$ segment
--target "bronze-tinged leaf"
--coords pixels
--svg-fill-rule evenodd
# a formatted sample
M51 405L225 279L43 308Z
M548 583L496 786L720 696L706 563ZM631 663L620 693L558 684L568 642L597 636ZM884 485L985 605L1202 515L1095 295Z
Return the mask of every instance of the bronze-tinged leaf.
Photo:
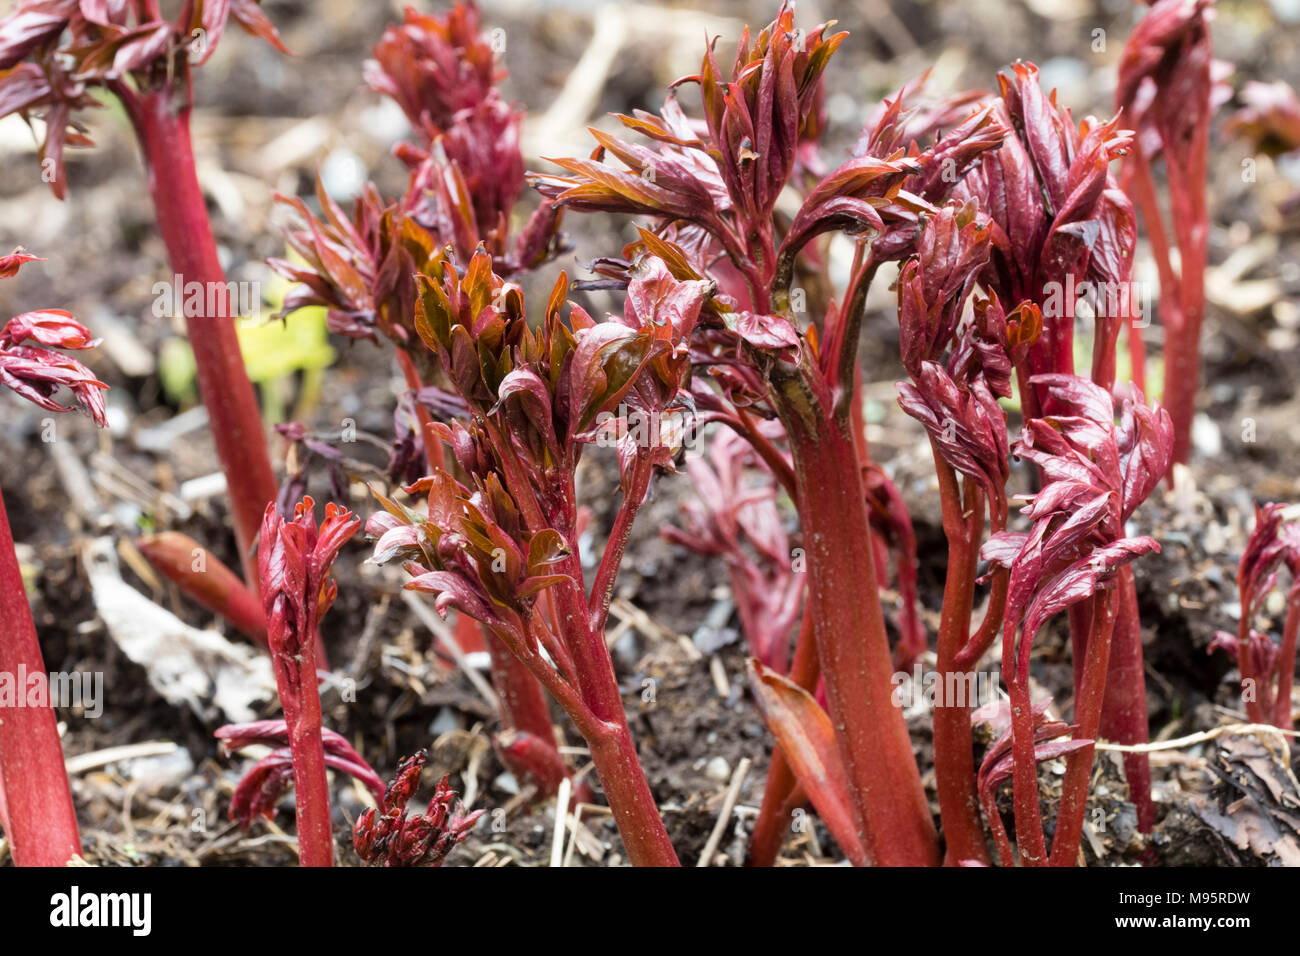
M571 552L562 535L554 529L548 528L533 535L529 541L528 556L528 568L530 574L536 574L540 569L557 562L568 556Z
M292 56L292 52L284 44L277 29L260 7L260 0L230 0L230 14L246 32L265 40L282 53Z
M567 582L572 582L572 578L566 574L551 574L547 575L534 575L523 580L515 590L515 596L519 599L531 598L547 588Z
M427 347L436 352L443 352L449 348L451 327L453 323L453 311L448 297L438 279L422 275L417 278L420 289L415 318L415 329Z
M210 59L225 29L230 13L230 0L200 0L196 10L192 17L190 27L191 48L198 56L195 65L201 65ZM201 36L195 33L195 27L201 27L204 32Z
M553 321L558 317L566 302L569 283L567 273L562 270L557 279L548 298L545 314L548 323Z
M461 284L462 292L468 293L470 309L469 321L476 323L484 309L493 301L492 260L481 243L470 262ZM480 334L476 325L475 336Z

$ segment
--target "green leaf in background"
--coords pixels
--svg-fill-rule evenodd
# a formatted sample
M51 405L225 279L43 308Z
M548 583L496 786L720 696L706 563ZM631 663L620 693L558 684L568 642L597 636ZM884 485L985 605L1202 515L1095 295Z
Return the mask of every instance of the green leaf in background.
M1164 369L1162 357L1148 353L1146 357L1147 388L1144 396L1149 404L1163 395ZM1132 365L1125 337L1128 332L1121 332L1116 353L1116 383L1126 383L1132 380ZM1080 334L1074 338L1074 358L1076 370L1087 374L1092 362L1092 340L1090 335ZM1018 386L1010 398L999 399L1000 406L1008 412L1021 413L1021 407Z
M260 385L266 385L299 372L317 372L331 365L335 357L334 349L329 345L325 309L321 307L308 307L296 311L284 321L272 320L259 325L241 321L237 330L241 348L250 380Z
M179 405L190 405L197 402L196 367L191 347L185 338L177 336L164 340L160 348L158 368L160 383L164 393L172 403Z
M284 421L284 399L294 375L300 372L304 375L294 418L313 408L319 397L322 371L333 363L336 354L329 341L325 308L307 307L296 311L284 320L267 320L259 324L247 318L237 321L237 334L249 379L260 387L267 419L272 422ZM196 368L191 348L185 338L175 337L164 342L159 357L160 382L166 395L175 403L188 404L197 400ZM264 287L266 314L275 314L279 309L290 285L286 280L275 277Z

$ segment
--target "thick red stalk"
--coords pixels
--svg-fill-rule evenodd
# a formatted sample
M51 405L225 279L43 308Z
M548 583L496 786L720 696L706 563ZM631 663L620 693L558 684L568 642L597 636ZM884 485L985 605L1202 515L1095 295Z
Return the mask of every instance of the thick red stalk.
M1127 161L1129 191L1140 211L1156 263L1161 287L1159 305L1164 333L1165 362L1163 403L1168 410L1174 426L1173 462L1186 462L1190 453L1190 436L1200 372L1200 331L1204 310L1204 277L1208 223L1204 199L1205 181L1203 162L1186 176L1176 163L1167 163L1173 225L1179 252L1179 270L1173 267L1170 239L1164 225L1150 164L1136 140ZM1205 144L1197 143L1198 152L1205 149Z
M590 754L621 835L630 861L637 867L678 867L680 863L669 839L648 784L625 718L617 724L605 723L604 731L585 735Z
M916 661L928 648L926 634L917 612L919 604L916 582L917 573L915 549L899 544L897 560L897 589L901 600L897 622L899 637L895 647L893 660L899 671L911 671ZM871 456L863 403L857 399L849 402L849 419L860 466L864 469L874 467ZM888 588L888 545L883 535L873 529L872 536L879 582L882 589ZM853 367L854 394L860 393L863 379L861 367L855 363ZM855 273L855 281L859 281L859 274ZM874 276L874 267L868 271Z
M1168 409L1174 425L1173 462L1188 462L1191 449L1191 430L1200 379L1200 338L1205 299L1204 278L1208 254L1207 165L1209 125L1208 120L1196 124L1186 169L1179 161L1169 161L1167 149L1166 173L1171 203L1171 219L1180 254L1178 291L1182 310L1182 325L1173 341L1166 343L1165 395L1162 402Z
M303 661L313 666L302 668L308 679L302 680L298 695L282 681L278 681L290 741L295 790L295 807L300 865L310 867L328 867L333 865L333 843L328 782L321 730L322 720L318 687L315 678L314 661Z
M1144 396L1148 395L1146 372L1146 346L1140 329L1136 323L1130 322L1128 328L1127 344L1129 352L1132 382Z
M584 728L579 724L630 859L635 866L679 866L678 861L639 760L627 720L603 630L591 630L587 602L581 586L581 565L575 552L560 569L573 577L573 583L554 588L556 612L565 631L564 642L571 654L579 683L579 693L596 722Z
M1074 706L1074 738L1095 741L1098 736L1109 664L1109 659L1119 597L1115 589L1107 588L1088 600L1092 606L1082 682L1077 685ZM1062 785L1050 860L1052 866L1074 866L1077 860L1086 808L1090 775L1095 747L1090 743L1066 756L1066 771Z
M289 735L289 747L294 767L294 815L298 824L298 861L304 866L334 866L334 833L330 825L329 780L325 774L325 745L321 738L321 697L316 682L315 642L304 640L298 645L275 644L270 655L281 706L285 712L285 727ZM293 657L291 646L300 646L300 657ZM281 593L273 600L284 600ZM264 588L273 586L264 581ZM263 546L271 546L267 539Z
M1009 619L1004 622L1002 665L1003 678L1007 685L1011 713L1014 819L1019 857L1022 865L1043 865L1047 860L1039 801L1032 704L1029 682L1029 663L1034 634L1021 633L1018 646L1015 639L1018 622Z
M949 548L937 647L937 677L940 689L935 702L933 718L935 777L946 849L945 861L951 866L966 860L989 863L980 816L970 713L972 704L965 693L976 686L971 672L957 665L957 657L969 637L984 509L982 495L974 485L967 483L967 502L963 505L956 475L932 441L934 460L939 480L943 525ZM949 699L955 693L962 699Z
M277 490L268 455L258 403L239 348L231 299L237 303L239 296L230 296L195 169L189 125L190 111L188 77L180 77L172 85L139 93L122 91L123 100L140 144L159 230L168 251L171 267L184 286L172 292L177 301L186 301L186 287L196 282L203 291L203 309L184 308L188 338L194 353L200 392L209 414L210 429L227 483L236 537L246 580L254 587L258 579L253 552L266 505L276 497ZM221 303L223 295L227 306L209 311L206 306Z
M24 696L20 706L0 708L0 782L3 786L5 825L15 863L20 866L62 866L81 851L76 815L71 797L54 711L47 701L45 706L26 706L27 686L16 686L16 692ZM16 684L20 675L46 674L3 502L0 495L0 672Z
M620 710L616 720L599 720L579 691L534 652L524 661L570 717L588 745L588 749L630 860L636 866L676 867L680 865L667 834L639 760L625 717ZM557 616L566 621L578 620L574 613L560 608L557 600ZM544 626L535 616L529 626L532 630ZM534 633L534 640L541 644L541 639ZM601 706L608 709L608 701ZM612 661L609 670L612 677Z
M1167 272L1172 272L1168 257L1168 243L1154 198L1154 187L1150 180L1149 166L1144 165L1139 171L1138 148L1135 144L1120 170L1120 187L1130 198L1147 223L1148 236L1157 265L1162 287ZM1135 323L1135 317L1130 315L1126 318L1131 380L1144 396L1148 395L1147 390L1146 347L1141 328ZM1134 183L1140 172L1146 176L1146 182L1141 184Z
M799 489L797 503L808 558L809 600L820 663L864 846L879 865L938 865L937 837L902 713L893 703L890 650L878 594L866 503L854 442L845 423L823 415L805 377L780 383L771 393L791 443Z
M1123 566L1117 578L1118 604L1099 732L1105 738L1129 746L1145 744L1149 741L1149 725L1146 707L1145 665L1135 578L1131 566ZM1156 821L1151 794L1150 759L1146 753L1124 753L1123 762L1131 799L1137 809L1139 831L1150 833ZM1075 689L1079 688L1085 656L1083 645L1090 630L1079 616L1087 604L1073 606L1070 612L1071 635L1074 646ZM1116 374L1114 356L1115 346L1112 342L1101 362L1094 361L1092 381L1112 392ZM1130 345L1141 336L1133 327L1132 299L1126 299L1123 317L1130 327ZM1149 184L1149 170L1144 180ZM1159 247L1153 238L1153 248Z
M1149 741L1143 652L1135 580L1131 565L1120 569L1117 580L1118 604L1099 732L1106 739L1126 745L1140 745ZM1136 806L1140 832L1150 833L1155 821L1154 805L1151 798L1151 780L1149 755L1141 753L1124 753L1123 758L1125 778L1130 788L1130 798Z
M1167 330L1165 353L1165 383L1163 399L1174 424L1174 462L1184 463L1189 460L1191 445L1191 430L1200 378L1199 341L1201 315L1199 311L1187 317L1187 322L1179 332L1171 337Z

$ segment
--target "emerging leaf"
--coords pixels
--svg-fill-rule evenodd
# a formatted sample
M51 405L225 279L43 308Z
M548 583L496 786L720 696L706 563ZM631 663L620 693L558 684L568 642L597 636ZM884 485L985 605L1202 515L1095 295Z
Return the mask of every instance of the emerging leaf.
M855 825L847 779L830 719L812 696L797 685L767 669L757 660L751 659L749 663L750 686L758 705L800 784L845 853L857 865L866 865L867 857Z

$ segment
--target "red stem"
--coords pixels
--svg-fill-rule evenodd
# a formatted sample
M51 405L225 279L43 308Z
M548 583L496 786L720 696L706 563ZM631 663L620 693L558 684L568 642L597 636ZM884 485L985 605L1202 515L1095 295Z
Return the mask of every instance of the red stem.
M639 455L633 464L629 487L623 497L598 567L589 602L589 612L591 616L591 631L598 633L603 633L613 593L617 572L622 560L635 518L647 494L654 467L649 455Z
M617 686L613 684L613 692L618 701L618 712L613 720L601 719L580 692L561 678L558 672L535 653L521 658L543 685L550 691L583 736L630 859L634 866L676 867L680 865L667 834L642 768L622 708ZM587 621L585 613L564 609L576 602L571 596L563 605L557 600L557 616L567 622ZM605 712L611 707L607 699L599 703ZM529 628L543 626L535 616ZM577 603L586 606L578 587ZM564 586L556 586L555 593L563 590ZM612 665L610 661L609 672L612 681ZM579 668L580 681L584 672Z
M997 806L996 795L992 790L986 790L981 797L984 812L989 824L997 851L998 862L1002 866L1013 866L1016 858Z
M440 442L434 439L428 426L433 423L433 417L427 408L422 405L416 396L414 403L417 419L425 449L426 463L431 474L444 468L444 458ZM417 394L424 384L409 353L404 349L399 347L394 350L407 387Z
M894 650L893 660L897 670L911 672L916 660L928 649L926 632L918 613L917 575L918 571L915 542L909 518L905 534L900 533L894 544L897 552L896 575L900 605L896 620L899 638ZM856 398L862 387L862 368L853 363L854 396L847 402L849 410L848 416L860 467L864 470L876 467L872 461L862 401ZM888 562L889 544L884 533L878 533L873 527L872 534L881 589L888 587ZM855 281L868 281L855 272ZM850 301L846 292L845 302Z
M635 866L675 866L679 864L638 757L626 717L603 630L592 630L587 601L581 586L581 564L575 551L561 567L561 572L570 574L573 582L553 588L557 615L564 629L564 643L570 652L579 683L579 694L594 720L585 727L575 719L586 740L595 767L631 861Z
M1293 726L1292 689L1296 665L1297 649L1297 637L1300 632L1300 582L1293 582L1288 596L1288 610L1283 632L1281 648L1278 663L1279 670L1277 694L1274 706L1274 724L1285 730L1291 730Z
M1238 587L1243 596L1241 616L1238 625L1238 664L1244 703L1248 718L1253 723L1267 723L1274 702L1269 698L1269 688L1266 677L1257 666L1250 639L1254 610L1246 596L1247 591ZM1247 689L1253 690L1253 694L1247 699L1246 694Z
M569 580L549 590L556 621L577 677L577 700L552 666L536 658L525 661L565 710L584 737L631 862L637 866L676 866L680 865L637 756L603 629L595 629L583 583L583 572L575 534L567 534L573 552L557 566L557 572L569 575ZM549 527L528 475L494 420L486 418L483 425L498 456L507 488L529 527L538 530ZM570 503L576 499L571 479L563 499Z
M773 400L791 441L799 489L797 503L808 556L809 605L832 721L836 728L863 844L878 865L938 865L937 837L902 713L892 700L890 651L878 594L865 496L852 437L845 424L825 417L808 402L807 373L802 383L786 381L773 389Z
M544 691L525 664L518 659L494 632L463 615L459 620L470 626L481 626L490 659L492 683L497 692L502 725L509 738L521 733L533 738L526 749L527 759L520 759L510 747L500 749L503 761L520 781L528 780L536 785L541 796L553 796L561 780L567 775L567 769L555 743L555 735Z
M312 679L309 693L315 707L304 707L303 719L289 730L295 786L295 802L300 865L307 867L328 867L333 865L333 845L328 784L322 740L318 691Z
M1009 572L1003 568L998 568L993 571L993 576L988 603L979 628L955 658L955 663L959 668L969 670L975 666L992 645L999 632L1005 606L1009 581ZM993 526L994 533L1005 528L1005 516L999 521L995 515Z
M603 733L596 733L586 736L590 754L631 862L637 867L676 867L680 865L663 824L640 762L631 734L624 718L616 722L607 722Z
M310 867L328 867L333 865L333 844L328 783L321 730L322 722L314 648L316 641L302 640L297 659L284 652L285 648L272 652L272 661L289 737L295 789L295 806L300 865Z
M1029 682L1029 664L1034 634L1022 633L1018 646L1015 639L1019 625L1017 621L1005 619L1004 626L1002 669L1010 700L1012 736L1014 822L1021 865L1043 865L1047 860L1039 802L1033 716Z
M1161 287L1159 305L1164 334L1165 367L1163 403L1168 410L1174 425L1173 462L1187 462L1190 446L1190 432L1199 375L1199 338L1203 299L1204 249L1200 251L1201 262L1197 263L1197 253L1193 250L1195 230L1187 231L1175 220L1180 253L1181 275L1173 268L1170 242L1164 224L1150 165L1139 144L1135 142L1127 162L1132 171L1131 194L1141 213L1157 268ZM1171 195L1175 180L1174 164L1169 164ZM1199 295L1191 289L1193 283L1199 285ZM1195 315L1188 312L1189 300L1195 310ZM1185 237L1190 245L1183 246Z
M26 706L27 679L18 684L21 675L47 674L29 607L2 496L0 496L0 672L16 683L22 706L0 708L0 792L5 828L17 866L62 866L81 851L76 815L70 793L54 710L49 706Z
M972 704L963 691L975 687L972 673L956 663L970 633L979 547L982 534L984 505L979 489L967 482L967 499L964 508L955 472L932 443L934 460L939 482L943 524L949 547L948 559L937 646L937 674L940 690L935 702L933 720L935 776L948 864L954 865L966 859L989 863L980 816L970 713ZM955 692L962 700L948 699Z
M1146 349L1141 329L1130 319L1127 339L1133 383L1144 396L1148 396L1146 372Z
M1149 742L1149 734L1143 652L1135 580L1131 565L1120 569L1117 582L1118 606L1099 730L1102 737L1124 745L1139 745ZM1139 831L1149 833L1154 825L1154 805L1151 798L1151 780L1149 756L1143 753L1125 753L1123 757L1124 773L1137 812Z
M758 429L751 418L743 408L736 408L736 419L730 422L734 430L745 438L771 471L786 492L793 498L796 493L796 483L793 469L780 450L765 436Z
M1103 737L1127 745L1140 745L1149 741L1144 658L1135 580L1131 566L1123 566L1118 575L1118 608L1099 731ZM1139 831L1150 833L1156 819L1151 796L1150 757L1144 753L1124 753L1123 760L1125 777L1137 814ZM1103 343L1100 323L1097 344L1105 353L1100 361L1094 361L1092 376L1094 382L1112 392L1115 380L1115 342ZM1075 612L1085 605L1075 605L1070 616L1072 641L1075 645L1075 688L1079 688L1084 656L1078 642L1086 640L1087 631ZM1140 332L1132 327L1132 298L1125 296L1122 317L1130 326L1130 348L1136 338L1140 345Z
M1081 684L1077 685L1074 708L1075 738L1095 741L1098 735L1119 597L1116 589L1106 589L1089 599L1092 609L1090 616L1091 625L1086 644L1086 657ZM1066 771L1062 786L1050 861L1052 866L1073 866L1077 861L1087 801L1089 781L1095 747L1091 743L1066 757Z
M1166 149L1166 175L1171 203L1171 219L1180 255L1178 292L1180 297L1183 323L1174 341L1166 344L1165 402L1175 427L1173 461L1187 462L1191 448L1191 429L1200 377L1200 338L1205 302L1204 279L1208 250L1208 213L1206 203L1207 168L1209 120L1197 124L1186 154L1188 165L1185 169L1180 161L1184 154L1180 149ZM1210 105L1201 104L1208 118ZM1198 104L1188 104L1194 110Z
M1147 396L1146 359L1146 349L1142 331L1136 324L1137 315L1126 315L1127 329L1127 342L1130 359L1132 381L1143 394ZM1135 189L1133 182L1136 171L1135 162L1130 160L1123 163L1120 175L1120 187L1131 198L1135 198ZM1148 211L1144 209L1142 215L1149 216ZM1152 239L1153 248L1156 242ZM1162 228L1157 222L1157 228Z
M210 430L228 486L237 541L246 579L254 588L258 579L253 551L267 503L275 499L277 493L258 404L241 355L230 301L238 296L227 296L227 308L216 308L211 316L204 307L185 317L188 338L194 353L200 392L209 413ZM189 127L191 110L188 76L177 77L175 85L137 94L119 89L141 146L160 233L168 251L171 267L184 286L173 291L178 300L185 301L185 287L198 282L204 291L204 305L215 304L213 291L228 290L196 173Z

